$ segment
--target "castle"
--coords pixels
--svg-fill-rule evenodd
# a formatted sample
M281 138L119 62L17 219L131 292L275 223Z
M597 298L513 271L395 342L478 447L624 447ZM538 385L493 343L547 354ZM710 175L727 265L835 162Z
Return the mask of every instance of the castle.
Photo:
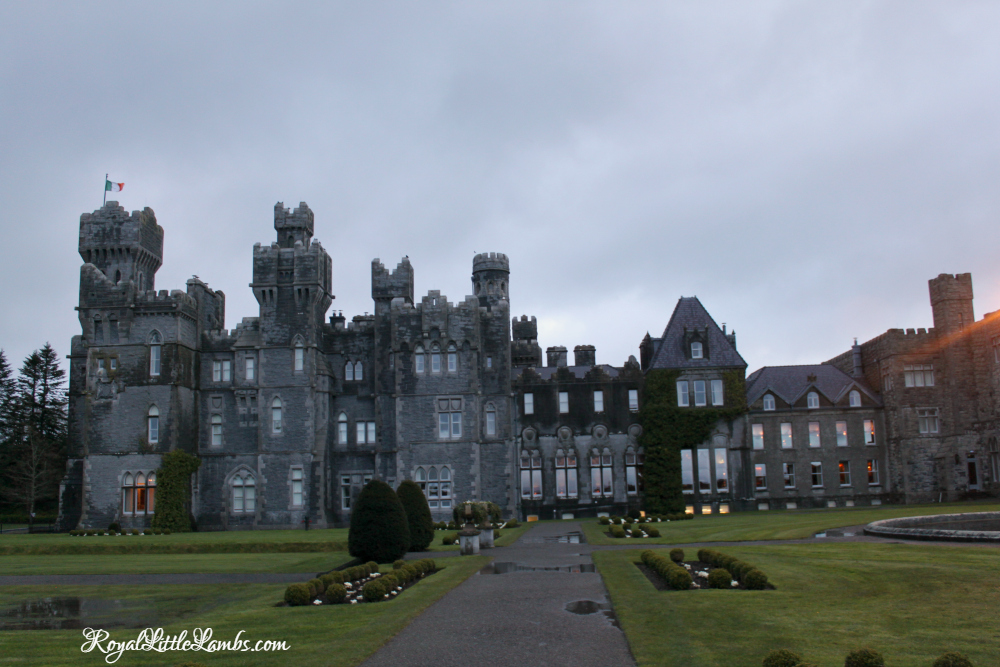
M507 515L553 518L627 512L642 501L644 460L639 413L647 372L675 370L678 405L693 408L724 404L723 372L746 373L733 333L721 330L696 298L681 298L661 338L644 338L639 354L618 367L598 364L593 346L576 345L572 366L565 347L550 347L543 367L535 317L510 317L508 257L496 252L473 258L471 295L454 304L436 290L415 300L413 267L405 257L391 272L377 258L372 264L373 314L351 318L332 310L332 258L313 236L314 214L303 202L292 211L279 202L274 209L275 242L253 246L253 290L260 312L225 331L225 294L192 277L184 290L155 290L165 236L151 209L128 213L114 201L80 219L81 276L78 312L83 333L73 338L70 357L69 460L60 492L60 526L148 526L156 506L156 473L163 453L183 448L203 461L192 482L191 511L201 530L346 525L359 490L374 477L395 486L406 478L421 485L436 521L450 517L454 503L471 498L496 502ZM996 492L1000 470L996 445L1000 413L1000 317L973 321L971 280L967 275L930 281L936 328L929 332L893 330L822 365L761 369L747 378L747 416L716 426L708 440L681 451L682 483L691 512L958 498L969 491Z

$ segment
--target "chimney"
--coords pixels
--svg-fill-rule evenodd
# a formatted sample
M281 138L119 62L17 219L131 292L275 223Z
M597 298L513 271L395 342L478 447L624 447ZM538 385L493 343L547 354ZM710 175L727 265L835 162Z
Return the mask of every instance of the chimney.
M554 346L546 349L548 367L567 367L567 349L563 346Z
M863 371L861 347L857 342L857 338L855 338L852 348L853 366L852 376L859 379L864 377Z
M596 348L591 345L579 345L574 348L575 366L579 366L592 367L596 365Z

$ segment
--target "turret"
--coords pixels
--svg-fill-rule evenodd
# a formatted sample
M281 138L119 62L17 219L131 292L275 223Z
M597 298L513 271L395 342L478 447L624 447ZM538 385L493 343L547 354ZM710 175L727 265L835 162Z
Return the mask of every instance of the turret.
M929 280L929 289L935 329L939 335L946 335L963 329L974 322L972 277L970 273L952 275L948 274L941 274L936 278Z
M487 307L495 306L502 300L509 300L508 288L509 284L509 262L506 254L490 252L476 255L473 262L473 268L472 279L474 294L479 298L480 306Z
M305 202L300 202L299 206L292 211L284 207L282 201L275 204L274 227L277 232L277 240L280 248L293 248L297 241L301 241L307 248L314 232L314 215Z
M96 267L108 280L117 285L133 282L139 291L153 290L155 286L155 273L162 264L163 230L157 223L154 212L148 207L141 211L134 211L130 214L115 201L109 201L100 209L89 214L81 214L78 250L83 261Z

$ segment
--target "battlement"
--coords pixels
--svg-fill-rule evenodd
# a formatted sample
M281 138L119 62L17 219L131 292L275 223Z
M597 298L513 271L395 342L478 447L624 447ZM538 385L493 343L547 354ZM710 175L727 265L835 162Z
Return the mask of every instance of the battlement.
M529 320L526 315L522 315L519 320L517 317L513 318L511 327L513 340L525 340L530 341L537 340L537 320L534 315Z
M191 296L181 290L175 289L173 290L150 290L136 293L135 301L136 305L149 304L160 304L171 303L192 308L197 310L197 301Z
M283 247L292 247L296 241L302 241L305 246L314 233L314 214L305 202L300 202L299 206L292 210L285 208L282 202L277 202L274 209L274 227L278 234L278 243Z
M372 296L373 300L403 298L412 303L414 299L414 272L408 258L404 257L398 264L395 270L390 273L377 257L372 260Z
M509 261L507 256L502 253L491 252L478 254L474 257L473 264L473 272L488 270L497 270L509 272Z

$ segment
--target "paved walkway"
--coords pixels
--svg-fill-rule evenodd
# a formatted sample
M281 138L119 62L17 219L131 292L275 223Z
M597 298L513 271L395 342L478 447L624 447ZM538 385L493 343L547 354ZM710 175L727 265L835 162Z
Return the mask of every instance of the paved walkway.
M173 574L161 574L57 575L16 575L0 576L0 586L33 585L52 585L65 586L88 585L146 585L227 584L270 584L303 582L314 576L314 573L177 573Z
M519 571L505 574L475 574L435 603L364 663L364 667L464 667L471 664L483 667L510 667L519 666L630 667L635 665L623 634L604 613L576 614L566 611L566 605L576 601L609 602L600 574L562 571ZM483 552L499 562L514 562L526 567L561 567L592 563L589 554L593 548L585 544L555 543L546 540L575 531L582 532L578 522L535 525L512 546Z

